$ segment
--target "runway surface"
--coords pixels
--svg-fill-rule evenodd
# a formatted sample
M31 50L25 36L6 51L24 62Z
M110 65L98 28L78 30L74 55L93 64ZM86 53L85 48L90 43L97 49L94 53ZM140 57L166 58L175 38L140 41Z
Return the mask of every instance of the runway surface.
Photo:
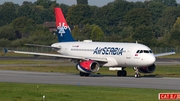
M21 83L30 83L49 84L55 84L68 85L72 85L89 86L98 86L115 87L119 87L138 88L144 88L159 89L176 90L180 90L180 78L164 77L147 77L135 78L132 76L122 77L118 77L115 75L102 75L94 74L89 76L91 77L80 77L79 74L65 73L57 73L37 72L18 71L4 70L0 70L0 82ZM67 61L67 58L66 60L62 59L48 58L40 57L36 58L30 57L0 57L0 60L25 60L44 61ZM157 59L156 65L175 65L180 64L180 59ZM1 66L35 66L40 64L3 64L5 65L0 65ZM72 63L59 63L57 64L42 64L45 65L72 65L76 66Z
M163 78L159 77L143 77L139 78L129 77L118 77L115 75L92 75L89 77L80 77L79 74L65 73L55 73L37 72L18 71L0 70L0 82L21 83L30 83L47 84L51 84L70 85L78 85L78 82L80 86L98 86L115 87L119 87L138 88L144 88L159 89L176 90L180 90L180 78L176 78L164 77Z

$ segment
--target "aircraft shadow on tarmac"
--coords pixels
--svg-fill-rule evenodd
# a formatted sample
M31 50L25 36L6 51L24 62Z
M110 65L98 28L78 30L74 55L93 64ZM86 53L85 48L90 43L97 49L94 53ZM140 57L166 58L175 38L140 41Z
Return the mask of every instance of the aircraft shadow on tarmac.
M119 77L116 75L107 75L95 74L91 74L87 77ZM163 78L161 77L156 77L156 75L145 75L140 77L145 78ZM124 78L129 77L133 77L134 79L134 76L127 76L125 77L121 77ZM79 76L79 74L73 74L71 75L75 75ZM85 76L84 75L84 77L85 77Z

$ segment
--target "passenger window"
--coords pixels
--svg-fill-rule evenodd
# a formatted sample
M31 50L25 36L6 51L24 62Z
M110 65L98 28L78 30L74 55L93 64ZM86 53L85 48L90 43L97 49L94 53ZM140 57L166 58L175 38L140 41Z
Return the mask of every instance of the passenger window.
M139 50L135 53L139 53L140 50Z
M144 50L144 53L149 53L149 51L148 50Z

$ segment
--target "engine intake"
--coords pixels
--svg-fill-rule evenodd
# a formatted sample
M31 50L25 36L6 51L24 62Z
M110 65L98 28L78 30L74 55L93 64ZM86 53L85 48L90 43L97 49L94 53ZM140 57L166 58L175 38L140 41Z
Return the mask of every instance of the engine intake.
M85 61L81 62L76 65L76 69L82 72L87 73L94 73L98 71L100 66L99 67L99 63L95 61Z
M155 71L156 67L156 65L154 63L153 65L146 67L137 68L139 69L137 70L141 73L153 73Z

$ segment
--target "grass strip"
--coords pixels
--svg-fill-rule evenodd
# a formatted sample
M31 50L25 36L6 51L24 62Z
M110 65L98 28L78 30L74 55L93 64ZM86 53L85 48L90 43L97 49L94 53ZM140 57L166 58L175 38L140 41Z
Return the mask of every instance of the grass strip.
M105 87L85 86L81 86L59 85L36 84L30 84L12 83L0 83L0 88L1 86L0 93L0 101L43 101L43 97L45 94L45 101L158 101L158 93L177 93L180 91L167 90L147 89L135 88L131 88L111 87ZM37 88L38 85L38 90Z

